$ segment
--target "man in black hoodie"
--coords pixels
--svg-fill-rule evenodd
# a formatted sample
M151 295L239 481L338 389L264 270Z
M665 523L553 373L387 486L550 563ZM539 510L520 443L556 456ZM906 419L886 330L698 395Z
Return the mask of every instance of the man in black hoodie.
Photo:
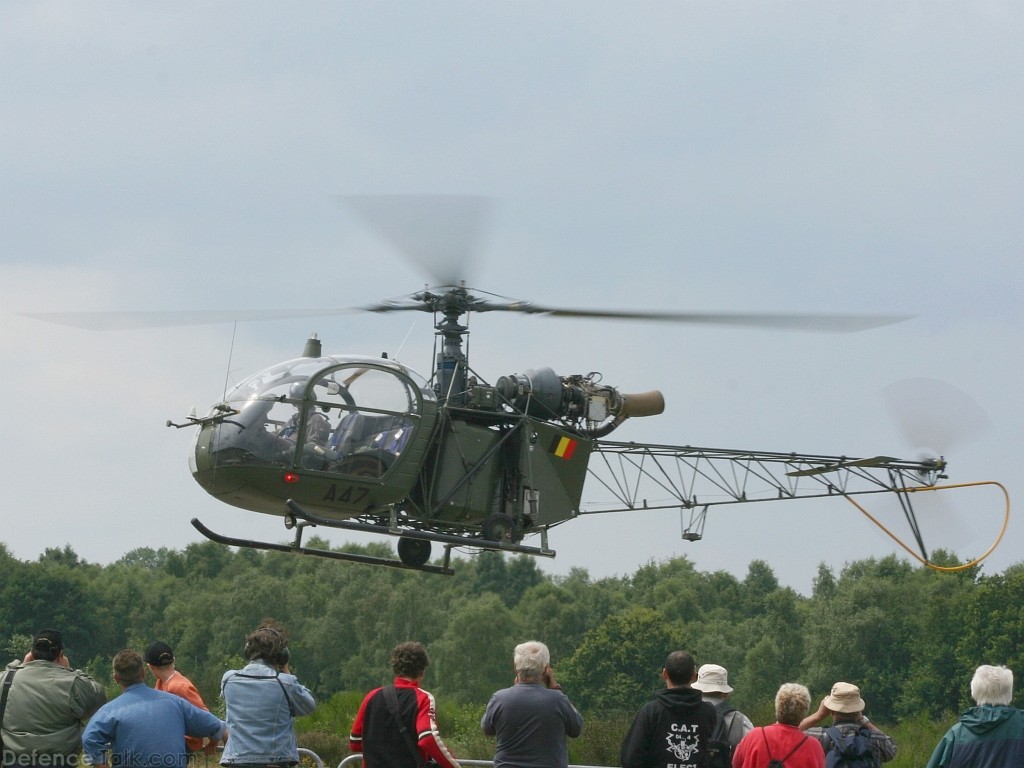
M661 674L667 686L641 707L624 739L620 752L620 765L624 768L704 768L707 760L707 741L714 729L717 717L713 705L703 701L700 693L689 685L696 679L696 665L692 655L683 651L675 651L668 656Z

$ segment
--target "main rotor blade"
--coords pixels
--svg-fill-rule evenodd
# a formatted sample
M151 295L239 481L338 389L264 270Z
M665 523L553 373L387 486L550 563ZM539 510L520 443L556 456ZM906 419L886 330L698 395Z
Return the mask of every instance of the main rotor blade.
M79 312L20 313L22 316L53 323L90 330L125 330L254 321L293 319L330 316L362 311L356 308L323 308L317 309L165 311Z
M438 284L454 286L469 278L468 270L477 259L493 204L488 198L465 195L345 195L338 198L379 236L424 270Z
M489 294L490 298L480 298L469 293L469 289L436 288L399 300L391 300L365 307L368 311L381 312L416 310L430 311L440 306L445 296L458 291L462 299L463 311L481 312L500 311L545 315L553 317L648 321L808 331L855 332L907 321L912 316L839 313L815 314L801 313L719 313L577 309L548 307Z
M551 308L526 303L522 308L514 310L534 314L544 314L555 317L641 320L729 326L756 327L805 331L856 332L907 321L912 316L900 315L848 314L838 313L814 314L768 313L721 313L599 310L583 310Z
M831 313L827 314L793 313L721 313L579 309L548 307L491 294L485 297L475 296L465 287L448 283L402 298L359 307L262 310L226 310L22 313L25 317L92 330L113 330L180 326L235 322L334 316L361 311L380 312L406 311L449 312L455 309L458 313L498 311L545 315L552 317L647 321L808 331L853 332L880 327L908 320L911 316Z
M764 328L785 330L851 332L865 330L904 321L908 316L837 314L791 314L652 312L548 308L525 302L512 301L501 303L485 300L475 300L470 311L503 311L571 318L613 319ZM38 320L90 330L124 330L240 322L327 317L358 312L431 311L431 304L421 301L406 303L390 301L361 307L263 310L222 310L19 313L23 316Z

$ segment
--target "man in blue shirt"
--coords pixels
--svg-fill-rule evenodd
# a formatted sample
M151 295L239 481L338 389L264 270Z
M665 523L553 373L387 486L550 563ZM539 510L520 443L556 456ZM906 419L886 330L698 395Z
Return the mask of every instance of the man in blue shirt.
M82 736L82 743L86 764L106 768L110 752L110 762L114 768L186 768L185 736L223 740L227 738L227 728L220 719L177 696L145 686L145 664L141 655L134 650L122 650L113 659L114 680L123 688L123 693L100 708L90 720Z
M555 681L547 646L538 641L528 641L515 647L513 659L516 680L513 686L495 692L491 697L481 721L483 734L496 737L495 768L508 768L514 766L532 766L536 768L568 768L567 737L576 739L581 733L584 720Z

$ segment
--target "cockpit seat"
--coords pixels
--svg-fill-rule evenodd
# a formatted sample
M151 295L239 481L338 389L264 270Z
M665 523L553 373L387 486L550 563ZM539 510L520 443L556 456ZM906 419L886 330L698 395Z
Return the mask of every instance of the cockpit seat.
M368 414L352 410L343 417L329 438L327 447L338 457L349 455L362 449L377 450L383 451L396 455L400 454L411 434L409 420L402 415Z

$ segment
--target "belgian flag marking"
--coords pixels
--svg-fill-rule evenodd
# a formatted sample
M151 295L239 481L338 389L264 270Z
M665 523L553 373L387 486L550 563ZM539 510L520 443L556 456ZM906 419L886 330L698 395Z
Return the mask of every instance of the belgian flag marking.
M556 436L551 445L551 452L558 457L566 460L571 459L577 445L578 441L569 437L561 436Z

